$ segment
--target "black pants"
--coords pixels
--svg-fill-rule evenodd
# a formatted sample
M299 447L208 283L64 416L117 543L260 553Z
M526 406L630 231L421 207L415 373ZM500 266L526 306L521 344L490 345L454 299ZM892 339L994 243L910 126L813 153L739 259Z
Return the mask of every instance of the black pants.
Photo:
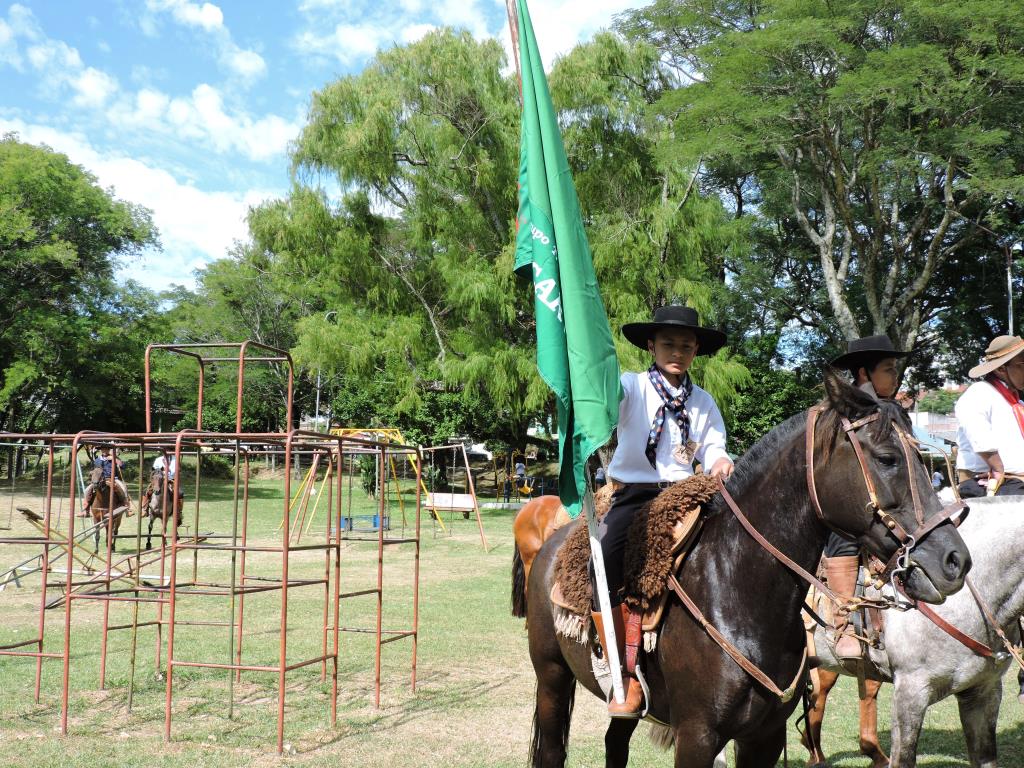
M972 478L959 484L958 488L961 498L982 498L986 496L986 489L977 480ZM1024 481L1017 478L1006 478L995 495L998 496L1007 496L1024 495Z
M613 607L621 604L624 584L624 552L630 525L636 512L660 493L661 489L655 486L624 485L616 491L612 498L611 507L598 526L598 537L601 545L611 604ZM594 610L600 610L595 588L593 603ZM596 584L592 564L590 568L592 584Z
M859 544L842 536L832 530L829 534L824 553L826 557L858 556L860 551Z

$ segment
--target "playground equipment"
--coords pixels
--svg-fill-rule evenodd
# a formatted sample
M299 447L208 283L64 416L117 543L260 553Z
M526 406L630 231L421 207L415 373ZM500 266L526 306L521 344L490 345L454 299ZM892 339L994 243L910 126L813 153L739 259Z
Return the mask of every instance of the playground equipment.
M464 493L427 491L424 506L432 512L434 519L441 523L440 511L448 511L450 515L458 510L467 520L471 511L475 514L482 546L485 552L488 550L488 543L484 533L472 473L464 443L455 443L450 445L421 448L422 453L429 457L430 467L436 469L435 457L440 453L452 451L452 459L449 465L454 474L459 463L465 469ZM435 481L439 474L432 470L431 481Z
M245 370L248 363L274 364L287 373L285 424L292 424L293 365L288 353L253 342L237 344L150 345L145 356L146 433L81 432L74 435L3 434L0 439L46 455L45 482L35 509L19 504L19 515L37 534L0 537L0 544L19 552L20 562L0 576L0 589L36 573L43 575L35 636L0 647L0 655L36 659L36 700L40 698L41 670L44 659L62 660L60 729L67 734L72 639L77 640L92 625L77 620L86 604L102 604L100 684L105 687L109 632L130 629L128 707L132 705L139 631L151 627L155 635L155 667L165 671L165 739L172 737L176 672L184 667L227 671L227 715L234 714L234 686L244 672L272 674L277 680L277 750L283 752L287 677L307 667L319 666L322 681L330 674L329 715L332 726L336 719L340 634L352 632L374 636L374 703L380 703L382 645L405 638L411 639L411 688L415 690L419 589L420 478L417 470L411 535L391 538L380 524L375 537L357 536L342 527L345 499L352 505L351 471L347 490L344 480L356 457L370 457L381 469L397 460L421 466L417 449L394 443L297 430L269 433L242 433ZM93 531L75 531L75 509L81 490L76 474L58 479L57 457L68 457L68 466L78 470L81 452L103 446L138 469L137 498L141 499L146 471L156 456L173 456L179 471L163 492L169 495L183 491L187 474L193 473L187 498L192 510L181 533L172 525L153 550L144 550L141 515L136 519L135 532L116 537L122 553L113 553L114 536L105 524L105 545L92 552L86 539ZM171 434L152 432L151 355L156 350L196 359L199 371L195 427ZM279 459L284 474L276 478L283 510L278 543L253 538L253 458L269 456ZM412 626L384 627L384 553L395 544L412 544ZM214 432L202 429L204 382L207 366L227 363L237 367L236 431ZM278 648L271 659L253 659L245 629L254 599L276 600ZM376 546L375 587L341 592L342 544L357 546L360 541ZM231 499L213 509L206 465L225 461L231 465ZM374 597L372 626L344 626L341 620L341 601ZM212 658L197 650L210 644L180 642L206 632L223 632L225 653ZM47 620L62 608L62 641L56 649L47 644ZM390 514L385 472L380 469L376 510L381 522ZM293 495L292 469L300 460L308 461L306 488ZM308 539L319 507L325 510L321 531ZM129 609L130 620L115 624L110 610ZM65 528L59 525L64 493L70 503ZM314 483L324 473L315 503L306 517ZM319 627L314 648L307 641L310 627ZM292 597L312 593L315 597L295 602ZM227 531L202 530L217 524ZM33 547L39 553L23 557Z

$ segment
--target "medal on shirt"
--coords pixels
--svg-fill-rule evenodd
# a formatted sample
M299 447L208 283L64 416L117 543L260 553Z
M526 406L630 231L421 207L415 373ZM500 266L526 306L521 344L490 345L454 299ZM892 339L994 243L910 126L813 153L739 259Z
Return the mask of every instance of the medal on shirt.
M688 440L685 445L681 443L673 450L673 457L676 463L685 466L692 464L698 445L692 440Z

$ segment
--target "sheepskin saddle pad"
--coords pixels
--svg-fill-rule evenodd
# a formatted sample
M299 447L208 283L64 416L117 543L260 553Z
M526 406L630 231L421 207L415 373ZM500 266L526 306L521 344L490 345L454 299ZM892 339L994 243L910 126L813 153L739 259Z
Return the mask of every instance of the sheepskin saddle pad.
M655 631L667 598L667 577L678 569L700 526L702 506L717 492L717 481L708 475L695 475L670 486L637 512L629 529L624 556L624 600L632 609L644 613L643 630ZM586 521L578 518L557 553L551 599L557 612L560 608L563 616L556 618L556 625L562 633L582 641L589 622L592 600L592 588L588 566L591 554ZM595 507L600 520L610 505L599 498Z

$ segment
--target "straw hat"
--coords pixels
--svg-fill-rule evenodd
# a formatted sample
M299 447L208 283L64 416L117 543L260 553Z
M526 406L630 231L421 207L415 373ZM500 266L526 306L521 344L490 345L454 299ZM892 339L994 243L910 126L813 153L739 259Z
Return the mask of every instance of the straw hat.
M981 378L1000 367L1022 352L1024 352L1024 339L1018 336L1001 335L994 338L987 347L983 362L968 371L969 378Z

